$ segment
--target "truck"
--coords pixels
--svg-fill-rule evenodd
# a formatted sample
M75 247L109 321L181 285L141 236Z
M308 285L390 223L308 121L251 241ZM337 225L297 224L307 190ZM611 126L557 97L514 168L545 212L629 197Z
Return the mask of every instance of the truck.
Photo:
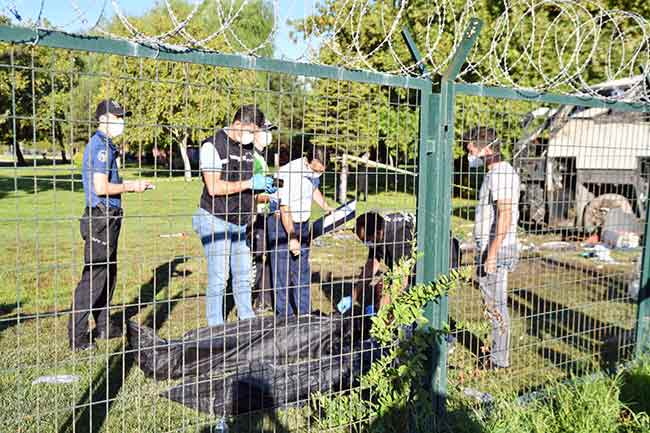
M592 233L602 227L610 210L617 208L628 214L632 214L640 221L645 218L650 176L650 114L648 110L640 112L620 111L610 108L593 108L576 105L553 107L541 107L527 114L521 122L523 133L512 149L513 164L520 176L522 184L520 203L521 222L531 226L552 229L570 228ZM650 82L645 74L629 78L604 82L590 89L600 96L611 100L628 99L649 103Z

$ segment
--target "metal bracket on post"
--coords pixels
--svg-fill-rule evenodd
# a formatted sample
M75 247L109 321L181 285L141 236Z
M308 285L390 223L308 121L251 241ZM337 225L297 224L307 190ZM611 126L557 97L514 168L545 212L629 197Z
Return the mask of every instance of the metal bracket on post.
M404 27L402 30L402 35L407 46L413 59L414 59L419 70L422 78L431 78L430 72L424 63L422 56L419 50L416 45L414 40L408 28Z
M417 270L417 283L433 283L437 277L449 271L449 240L451 217L451 198L452 158L454 111L454 93L453 81L457 76L476 41L483 22L473 17L469 23L445 73L440 78L440 93L422 94L421 103L421 127L418 198L417 249L423 253L418 261ZM435 409L438 414L444 414L447 389L447 345L446 340L440 332L433 343L431 384ZM444 297L427 305L425 313L429 326L435 330L443 330L448 321L448 299ZM408 29L403 29L402 34L413 58L423 76L432 79L432 74L428 71L421 55Z

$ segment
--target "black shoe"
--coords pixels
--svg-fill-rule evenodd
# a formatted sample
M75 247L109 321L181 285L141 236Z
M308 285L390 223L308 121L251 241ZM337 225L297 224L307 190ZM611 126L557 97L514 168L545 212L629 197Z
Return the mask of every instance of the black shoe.
M109 339L120 338L124 336L124 331L122 327L115 325L111 325L107 330L105 329L95 330L94 334L96 339L106 340Z
M94 343L87 338L83 338L79 340L81 341L71 342L70 343L70 349L74 352L81 352L89 350L94 350L96 347Z

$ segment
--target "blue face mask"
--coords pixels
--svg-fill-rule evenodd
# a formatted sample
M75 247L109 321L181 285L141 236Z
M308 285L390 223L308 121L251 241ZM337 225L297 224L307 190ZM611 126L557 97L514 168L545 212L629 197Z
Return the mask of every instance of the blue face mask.
M470 153L468 153L467 158L468 158L469 168L479 168L483 166L484 162L483 157L473 155ZM488 149L495 143L500 142L500 139L497 138L488 144L484 149Z

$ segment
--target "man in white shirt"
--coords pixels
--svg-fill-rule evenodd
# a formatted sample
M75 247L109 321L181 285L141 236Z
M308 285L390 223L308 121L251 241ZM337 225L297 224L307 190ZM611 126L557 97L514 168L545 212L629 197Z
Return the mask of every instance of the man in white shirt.
M275 291L275 310L278 317L282 318L311 313L310 290L311 275L309 263L309 221L311 214L312 200L327 212L331 211L319 189L320 177L325 170L326 152L324 147L308 147L306 155L292 161L280 168L278 175L284 185L278 190L279 210L268 218L268 232L273 286Z
M465 133L463 138L467 146L470 169L485 166L487 170L479 194L479 202L476 208L474 234L477 250L477 271L478 281L492 325L492 344L488 367L492 369L506 368L510 366L509 352L510 334L510 322L507 302L508 272L512 271L518 259L518 251L517 228L519 213L520 178L515 170L507 161L503 161L500 148L501 142L494 129L480 126L471 129Z

